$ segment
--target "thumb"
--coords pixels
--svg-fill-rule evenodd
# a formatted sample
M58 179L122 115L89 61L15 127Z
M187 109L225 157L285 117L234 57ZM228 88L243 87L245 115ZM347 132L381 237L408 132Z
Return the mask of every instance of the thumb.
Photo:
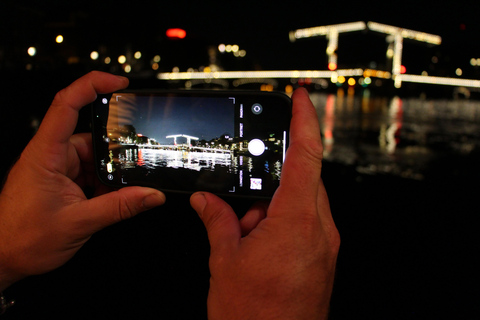
M230 251L230 247L237 245L241 237L241 230L239 221L237 216L231 207L224 201L218 197L209 193L197 192L192 195L190 199L191 206L197 213L203 222L207 231L210 244L212 251L218 252L220 250L225 249Z
M87 200L88 206L85 210L86 219L89 220L96 230L91 230L94 232L102 229L117 222L130 218L142 212L153 208L160 205L164 204L166 199L163 193L155 189L140 187L127 187L119 190L104 194L100 196Z

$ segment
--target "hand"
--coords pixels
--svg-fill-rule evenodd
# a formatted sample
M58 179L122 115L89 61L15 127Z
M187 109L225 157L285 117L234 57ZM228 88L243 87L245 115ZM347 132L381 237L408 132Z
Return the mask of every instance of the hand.
M153 189L137 187L130 187L104 194L87 200L82 188L94 182L93 153L90 134L72 135L78 119L78 112L85 105L93 101L98 93L107 93L125 88L128 84L128 79L99 72L91 72L57 94L37 133L27 146L9 174L0 197L0 291L17 281L29 275L45 273L62 265L71 258L94 233L111 224L133 216L147 209L163 204L165 200L163 193Z
M291 122L291 138L282 172L281 183L270 204L257 204L239 221L231 207L218 197L208 193L197 193L191 196L191 205L197 212L206 226L211 247L210 262L211 279L208 300L209 320L222 319L323 319L327 317L330 298L333 285L336 260L339 248L340 238L331 215L328 199L321 177L323 147L316 112L305 89L295 90L293 97L293 116Z

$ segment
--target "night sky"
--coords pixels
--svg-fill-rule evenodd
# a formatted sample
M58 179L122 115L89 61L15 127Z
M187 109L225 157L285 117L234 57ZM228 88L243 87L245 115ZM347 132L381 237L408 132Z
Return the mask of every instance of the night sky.
M201 140L204 139L208 141L212 139L217 138L224 134L228 134L233 137L234 133L234 105L230 99L226 98L210 98L212 99L184 97L175 99L162 97L153 98L148 97L136 97L135 104L138 107L129 114L124 124L130 124L135 127L137 134L141 134L150 138L155 138L158 143L165 144L173 144L173 138L166 139L166 135L175 135L182 134L197 137ZM178 138L177 143L184 143L186 138ZM132 101L129 99L124 99L124 101Z
M28 3L23 1L3 0L0 4L0 29L9 31L0 33L0 44L25 47L53 40L58 33L65 33L65 47L73 42L78 50L85 50L85 55L103 45L112 50L127 46L144 50L157 50L163 55L162 63L166 66L177 64L181 67L205 65L208 61L205 46L210 45L215 46L221 43L235 43L248 52L243 67L251 69L308 69L325 68L325 54L326 42L325 38L309 39L291 44L288 39L289 31L302 28L358 21L372 21L440 35L444 39L440 50L451 60L462 58L480 57L480 24L478 20L480 1L404 1L400 2L382 1L292 1L288 2L270 1L104 1L45 1ZM344 55L370 55L375 51L360 40L352 41L340 37L340 46L344 51ZM188 36L182 41L172 41L165 38L165 30L174 27L185 28ZM359 39L363 36L357 33L354 39ZM189 51L197 45L199 51ZM379 52L384 53L383 47Z

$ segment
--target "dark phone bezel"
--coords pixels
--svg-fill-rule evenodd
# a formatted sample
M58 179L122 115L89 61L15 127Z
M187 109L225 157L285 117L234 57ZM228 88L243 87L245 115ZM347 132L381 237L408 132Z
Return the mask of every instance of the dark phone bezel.
M106 124L98 124L97 114L95 106L104 96L110 99L113 94L122 93L130 93L142 95L177 96L188 97L223 97L232 96L252 99L255 97L261 97L253 100L264 99L278 99L284 105L286 113L284 116L289 121L285 121L286 127L281 129L287 132L285 147L287 150L289 143L289 137L290 123L292 111L292 103L290 98L285 94L278 92L250 91L246 90L155 90L141 89L139 90L123 90L108 94L99 94L96 100L91 104L92 116L92 135L94 152L95 170L97 176L102 183L113 188L120 188L134 185L151 187L162 191L179 193L190 194L196 191L206 191L214 193L220 196L260 199L270 199L275 191L267 195L252 194L224 192L217 192L210 190L188 190L174 189L159 187L157 184L145 181L137 181L132 184L125 185L118 183L113 183L103 177L100 167L100 160L104 152L102 137L103 131L103 127L106 128Z

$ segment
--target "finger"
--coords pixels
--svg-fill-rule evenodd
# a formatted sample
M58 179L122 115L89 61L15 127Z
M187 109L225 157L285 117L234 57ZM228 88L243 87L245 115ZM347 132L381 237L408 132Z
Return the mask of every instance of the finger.
M268 208L268 202L256 202L247 212L240 221L241 232L243 237L247 236L251 231L257 227L257 226L266 216Z
M128 79L110 74L101 72L93 71L75 81L71 85L57 93L38 131L37 136L51 145L57 143L62 143L67 142L74 130L77 123L79 110L84 106L94 101L98 93L107 93L126 88L128 85Z
M191 206L197 213L203 222L206 228L212 252L220 254L230 252L233 247L237 245L241 237L241 231L238 219L232 208L224 201L218 197L209 193L197 192L192 195L190 199Z
M70 153L71 157L66 161L67 169L64 173L68 177L73 180L81 187L89 186L93 186L93 179L95 172L93 164L93 156L92 139L91 134L85 133L77 134L70 137L70 142L73 147L74 151Z
M319 184L321 180L321 174L323 150L318 119L315 108L309 98L308 93L305 89L301 88L296 90L292 98L292 117L290 129L290 143L282 170L282 175L279 187L272 202L275 206L277 205L281 208L287 208L293 205L297 207L311 207L312 202L316 202ZM272 210L272 212L280 212L277 210Z
M75 148L80 161L85 162L93 162L93 156L92 137L90 133L79 133L81 134L76 134L70 137L70 142Z
M308 95L308 91L303 88L299 88L292 94L292 117L290 131L290 143L294 144L298 142L303 142L307 140L315 141L321 143L320 134L320 127L316 110Z
M93 233L117 222L128 219L142 212L161 205L165 202L165 195L161 192L155 189L140 187L127 187L116 191L110 192L83 202L79 203L82 207L82 212L81 219L84 219L91 230L86 231Z
M73 147L73 151L69 153L69 157L66 162L67 169L64 173L71 179L74 180L81 174L80 172L85 170L87 165L93 165L93 159L92 140L90 134L85 133L81 134L74 135L70 138L70 142Z

